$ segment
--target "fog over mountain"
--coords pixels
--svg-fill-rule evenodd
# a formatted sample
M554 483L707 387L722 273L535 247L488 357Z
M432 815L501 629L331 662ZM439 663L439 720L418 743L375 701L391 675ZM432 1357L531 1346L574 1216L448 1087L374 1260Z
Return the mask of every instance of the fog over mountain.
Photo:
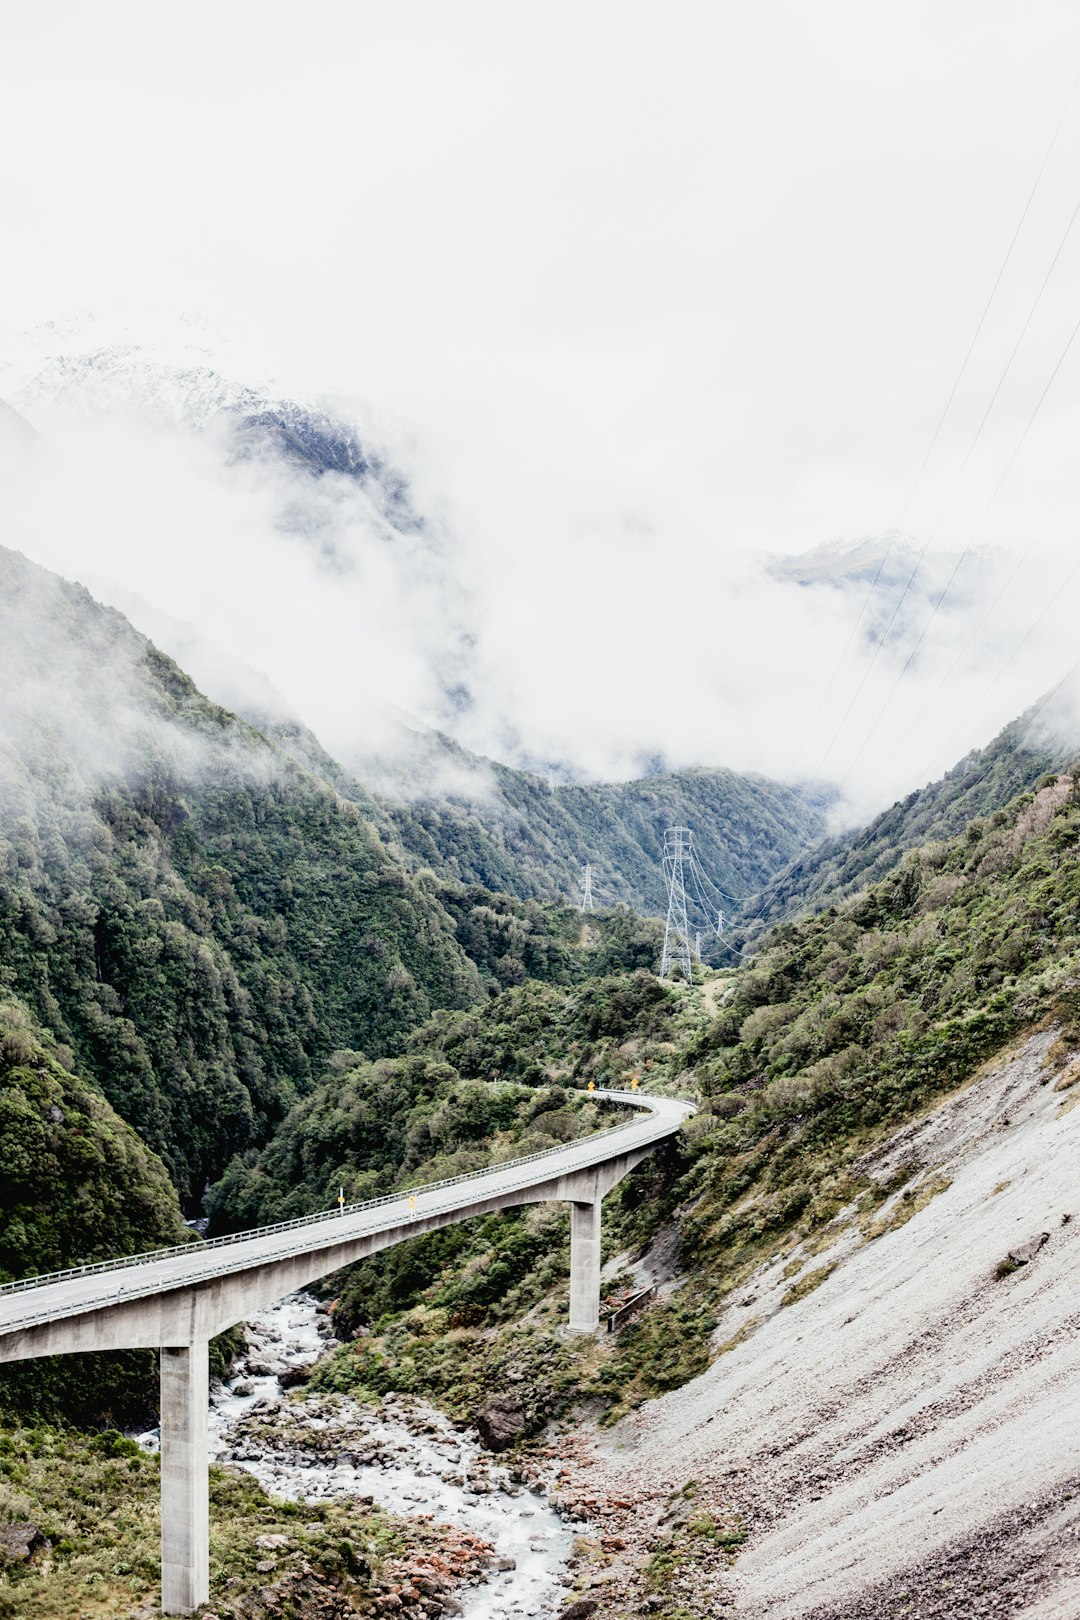
M1080 1610L1078 1158L1080 1154L1080 9L1066 0L763 0L757 5L396 0L187 0L7 0L0 20L0 919L0 1620L148 1620L151 1612L236 1620L766 1620L1073 1620Z
M321 47L298 69L291 15L271 3L258 30L196 4L165 61L141 7L109 0L110 26L63 2L64 28L24 9L0 68L0 128L22 157L10 185L0 392L39 432L28 472L4 478L4 538L41 562L169 613L262 674L339 754L393 752L386 713L445 730L472 752L585 777L632 776L653 765L723 765L840 782L849 815L872 811L984 742L1057 680L1073 658L1076 403L1075 280L1075 13L1052 0L1035 7L1022 34L1009 7L864 7L838 0L823 20L785 0L736 16L680 7L660 30L649 7L554 7L542 28L481 0L458 17L420 0L394 15L327 5ZM229 162L287 123L271 164ZM61 140L40 110L58 98L81 141Z
M1061 672L1066 594L1042 638L1027 641L1005 680L979 705L989 681L1025 633L1027 619L1063 569L1049 549L1020 574L1007 547L932 551L896 532L778 556L744 551L700 555L692 571L658 561L654 535L590 532L535 553L515 539L513 510L495 549L435 485L436 456L421 432L362 403L229 378L203 335L199 343L98 345L99 323L29 337L0 380L17 410L0 424L5 532L31 557L91 585L179 660L223 704L257 716L300 717L342 760L399 797L415 791L417 737L439 729L474 753L567 779L626 779L656 769L723 764L780 777L843 781L845 813L874 806L944 767ZM462 788L450 754L425 748L425 792ZM980 618L988 632L968 646Z

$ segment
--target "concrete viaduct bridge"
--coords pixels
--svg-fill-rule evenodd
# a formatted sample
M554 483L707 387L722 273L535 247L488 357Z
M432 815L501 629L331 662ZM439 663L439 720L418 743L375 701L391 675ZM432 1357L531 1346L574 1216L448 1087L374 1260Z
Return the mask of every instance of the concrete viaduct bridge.
M401 1241L479 1215L550 1199L571 1203L570 1331L587 1335L598 1327L600 1272L600 1215L602 1198L659 1143L673 1135L694 1109L691 1103L634 1093L599 1091L594 1095L641 1110L644 1116L568 1145L441 1183L230 1237L73 1269L0 1287L0 1362L64 1353L160 1348L162 1608L166 1614L189 1614L209 1597L209 1532L207 1424L208 1346L210 1338L316 1280Z

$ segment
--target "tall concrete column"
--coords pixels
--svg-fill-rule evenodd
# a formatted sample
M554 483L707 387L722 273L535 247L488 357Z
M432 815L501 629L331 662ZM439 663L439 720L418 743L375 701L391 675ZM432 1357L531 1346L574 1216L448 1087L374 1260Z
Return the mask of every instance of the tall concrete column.
M601 1201L597 1199L591 1202L572 1202L571 1207L571 1274L569 1327L571 1332L589 1334L597 1330L599 1319L601 1252Z
M161 1532L162 1608L165 1615L189 1614L209 1598L209 1518L207 1429L208 1406L208 1343L205 1339L183 1348L160 1349L161 1437Z

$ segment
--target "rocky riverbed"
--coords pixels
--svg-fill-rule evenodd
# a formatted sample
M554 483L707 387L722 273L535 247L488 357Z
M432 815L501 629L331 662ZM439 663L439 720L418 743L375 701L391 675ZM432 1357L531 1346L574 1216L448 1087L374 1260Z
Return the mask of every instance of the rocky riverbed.
M543 1496L517 1483L474 1437L458 1430L431 1405L410 1397L389 1397L372 1407L338 1395L289 1398L288 1390L334 1341L328 1317L314 1298L297 1294L258 1316L247 1326L248 1347L227 1382L211 1392L210 1458L249 1470L268 1491L287 1499L315 1502L342 1497L369 1498L392 1513L445 1521L491 1545L485 1568L451 1598L441 1597L442 1613L461 1613L468 1620L542 1620L558 1614L565 1600L565 1576L574 1533Z

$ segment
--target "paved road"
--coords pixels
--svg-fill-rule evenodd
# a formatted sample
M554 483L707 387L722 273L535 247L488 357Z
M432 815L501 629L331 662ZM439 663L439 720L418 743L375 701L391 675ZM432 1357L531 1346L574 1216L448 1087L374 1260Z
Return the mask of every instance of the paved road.
M4 1335L42 1323L73 1318L102 1307L167 1292L367 1234L423 1222L431 1215L482 1203L486 1199L576 1173L671 1136L694 1111L693 1103L629 1092L596 1091L596 1098L620 1102L641 1111L645 1117L571 1144L447 1182L298 1221L242 1233L205 1244L196 1243L98 1267L83 1267L30 1282L0 1287L0 1361Z

